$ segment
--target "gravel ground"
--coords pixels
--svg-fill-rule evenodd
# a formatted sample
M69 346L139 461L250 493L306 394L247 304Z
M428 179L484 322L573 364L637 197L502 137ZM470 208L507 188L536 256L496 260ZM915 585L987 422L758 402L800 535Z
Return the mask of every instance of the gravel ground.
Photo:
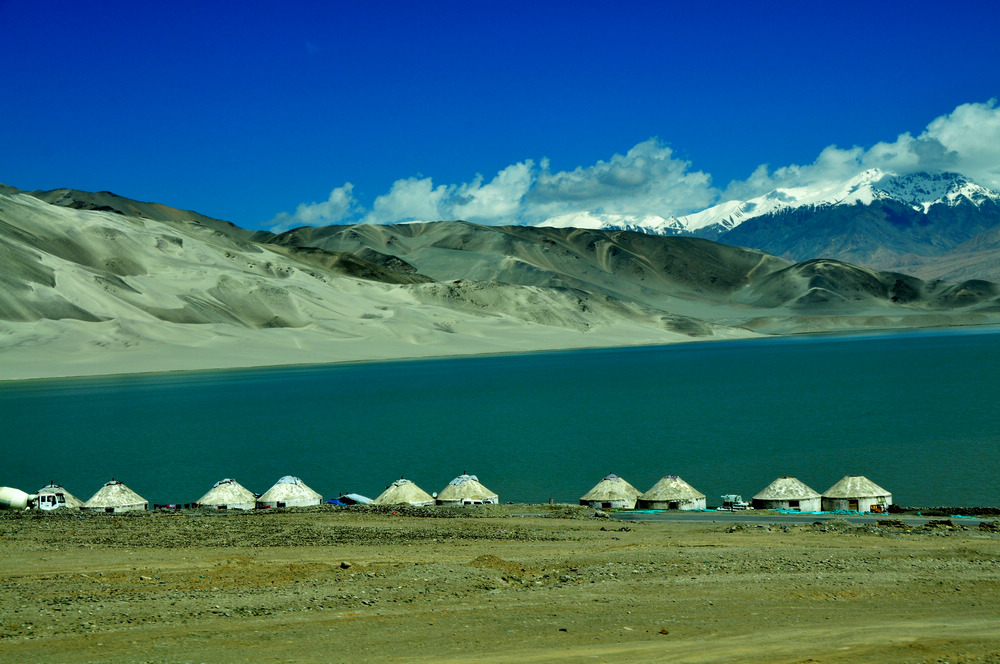
M692 522L622 523L577 507L516 505L469 509L310 508L249 513L190 511L105 515L0 512L0 662L410 662L521 662L1000 662L1000 535L996 520L931 518L917 525L891 517L861 527L838 518L808 525Z

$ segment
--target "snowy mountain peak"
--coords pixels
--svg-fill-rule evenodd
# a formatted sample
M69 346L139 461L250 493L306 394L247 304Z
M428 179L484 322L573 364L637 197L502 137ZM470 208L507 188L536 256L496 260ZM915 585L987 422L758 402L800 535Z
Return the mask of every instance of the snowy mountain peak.
M978 206L989 200L1000 203L1000 194L978 185L959 173L946 172L942 173L917 173L900 176L891 174L877 183L878 189L893 199L907 204L925 213L934 204L956 205L966 199Z
M553 217L537 225L541 227L568 228L577 228L597 230L629 230L660 235L674 235L687 232L675 217L665 217L654 215L613 214L584 211L569 213Z
M745 201L727 201L700 212L680 217L676 220L687 232L705 235L717 235L729 230L752 218L802 207L818 207L838 205L871 204L877 201L897 201L925 214L935 204L957 205L966 200L978 206L987 201L1000 202L1000 194L978 185L959 173L917 173L902 175L877 169L868 169L844 182L776 189L764 195Z
M925 214L936 204L955 206L967 201L979 206L988 201L1000 204L1000 194L979 185L960 174L951 172L932 173L922 172L903 175L874 168L864 171L845 181L818 183L795 187L781 187L749 200L729 200L698 212L678 217L666 217L655 215L615 214L584 211L565 214L545 220L539 226L630 230L659 235L695 235L714 238L753 218L799 208L862 204L869 205L878 201L894 201Z

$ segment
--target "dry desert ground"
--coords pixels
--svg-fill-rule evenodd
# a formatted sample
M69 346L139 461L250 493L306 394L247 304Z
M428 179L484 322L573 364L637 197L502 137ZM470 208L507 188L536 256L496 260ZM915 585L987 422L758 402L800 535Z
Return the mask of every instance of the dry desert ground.
M336 509L324 507L251 513L188 511L111 515L0 513L0 661L5 662L542 662L1000 662L1000 536L993 521L976 519L855 525L839 520L763 524L726 520L627 523L577 507L516 505L476 509Z

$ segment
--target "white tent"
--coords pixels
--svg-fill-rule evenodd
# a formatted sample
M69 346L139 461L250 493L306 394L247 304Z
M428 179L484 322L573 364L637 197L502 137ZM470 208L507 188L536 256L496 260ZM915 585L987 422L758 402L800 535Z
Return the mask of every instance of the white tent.
M74 496L61 486L53 482L43 487L37 492L38 498L37 504L39 509L49 511L61 508L74 509L80 509L85 503Z
M666 475L647 491L638 498L637 505L640 509L662 509L679 510L706 509L706 497L678 476L674 475Z
M588 505L596 509L606 509L610 508L625 509L633 509L641 492L622 478L612 473L605 477L579 500L581 505Z
M322 502L322 496L310 488L299 478L292 476L283 476L275 484L256 501L257 506L261 508L274 508L317 505Z
M865 512L885 512L892 503L892 498L890 493L862 475L847 475L823 493L821 502L823 511L836 511L843 510Z
M437 505L460 505L495 504L499 502L498 495L488 489L479 482L477 476L464 473L451 481L437 496Z
M197 506L210 507L221 509L234 509L247 510L254 509L257 499L256 495L244 487L234 479L227 478L216 482L208 492L197 501Z
M773 509L796 510L804 512L820 511L821 507L821 497L819 493L795 478L786 476L777 479L753 497L752 504L755 509Z
M404 478L400 478L387 487L385 491L372 502L376 505L386 505L407 504L413 506L429 506L435 504L435 499L410 480Z
M116 480L112 479L88 500L83 504L82 509L90 511L114 513L130 511L142 511L148 509L148 502L121 482Z

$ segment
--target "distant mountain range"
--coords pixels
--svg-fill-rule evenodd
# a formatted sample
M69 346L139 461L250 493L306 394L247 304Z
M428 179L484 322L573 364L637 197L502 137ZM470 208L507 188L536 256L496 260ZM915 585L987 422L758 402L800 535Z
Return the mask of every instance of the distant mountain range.
M903 175L870 169L845 182L819 188L781 188L752 199L728 201L694 214L678 217L635 216L584 213L564 215L542 222L542 227L574 227L611 230L623 229L657 235L702 237L731 245L755 248L794 261L823 257L884 270L892 270L930 279L958 280L972 278L1000 279L1000 193L987 189L956 173L918 173Z
M654 343L773 334L1000 323L1000 286L984 280L927 281L897 272L875 270L821 257L798 262L697 237L670 237L619 230L515 226L495 227L452 221L376 226L303 227L279 234L249 230L193 212L124 198L108 192L48 191L24 192L0 185L0 378L320 362ZM966 209L970 217L951 243L985 225L974 211L994 203L992 199L929 206L926 213L887 198L845 205L802 206L742 221L729 234L790 215L849 214L857 226L892 210L888 228L909 228L899 220L911 213L933 220L937 210ZM984 247L995 240L987 231L978 233Z

